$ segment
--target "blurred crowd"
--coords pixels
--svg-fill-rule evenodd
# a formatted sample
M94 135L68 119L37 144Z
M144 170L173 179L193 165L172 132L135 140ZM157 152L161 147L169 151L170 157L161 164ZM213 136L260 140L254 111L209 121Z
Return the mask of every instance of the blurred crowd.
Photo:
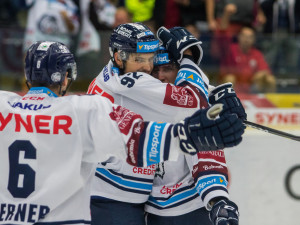
M293 92L300 92L300 0L0 0L0 34L1 38L0 51L0 88L4 89L5 85L15 89L21 88L13 78L18 74L22 74L22 61L24 53L31 44L38 40L60 41L72 49L77 58L80 84L75 86L75 90L85 89L84 83L88 84L108 59L108 39L111 32L117 25L130 22L142 22L151 28L154 33L161 26L168 28L179 26L184 27L201 40L204 53L203 59L200 66L210 78L214 85L225 82L232 82L235 86L237 91L248 93Z

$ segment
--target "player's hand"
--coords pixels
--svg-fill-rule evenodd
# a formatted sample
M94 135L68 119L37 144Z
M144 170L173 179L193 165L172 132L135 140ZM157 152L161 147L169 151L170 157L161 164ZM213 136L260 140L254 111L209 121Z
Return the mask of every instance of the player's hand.
M174 130L175 131L174 135L179 137L180 143L180 147L183 152L193 155L200 151L206 151L222 149L228 147L232 147L237 145L241 142L245 127L242 123L242 121L238 118L236 114L225 114L219 117L219 115L223 110L223 104L216 104L209 108L199 110L190 117L188 117L183 121L175 125Z
M200 44L203 43L196 38L188 31L185 28L181 27L176 27L172 28L169 30L163 26L158 29L157 34L158 39L162 42L163 46L170 52L176 61L180 64L181 61L183 57L183 54L185 50L190 48L192 52L193 57L196 64L199 65L202 58L203 52Z
M239 216L238 207L235 203L231 201L226 199L222 199L215 203L209 213L209 217L213 225L238 225L239 223Z
M226 83L220 85L216 87L211 91L210 90L209 99L209 103L211 104L215 104L220 103L224 105L224 109L221 113L221 115L228 113L232 114L233 113L237 114L238 117L243 121L247 119L247 115L243 106L240 100L237 96L233 88L231 83Z

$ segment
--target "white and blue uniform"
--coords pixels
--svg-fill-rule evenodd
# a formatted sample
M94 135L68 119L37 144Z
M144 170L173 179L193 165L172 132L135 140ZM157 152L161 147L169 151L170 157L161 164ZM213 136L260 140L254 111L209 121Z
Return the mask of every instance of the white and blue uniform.
M53 224L75 224L79 225L90 224L90 185L95 172L97 162L106 161L113 157L126 161L134 166L146 166L169 159L176 160L179 154L178 150L179 141L171 135L172 124L163 123L144 122L141 116L122 107L113 104L107 99L100 96L69 96L56 98L55 94L48 89L42 88L32 88L24 97L11 92L0 91L0 207L0 224L28 225L33 224L46 225ZM161 137L154 140L158 132ZM148 147L155 145L155 148Z
M204 160L199 159L195 157L180 155L176 162L165 162L157 165L156 173L144 171L136 172L136 169L129 165L124 161L115 159L98 166L92 189L92 199L104 197L118 201L133 203L142 203L147 202L145 208L146 212L164 216L175 216L187 213L207 205L208 201L217 196L229 197L226 187L227 179L227 170L225 160L222 160L224 170L220 172L212 169L204 173L198 166L203 166L212 162L218 165L219 161L212 155ZM177 77L175 85L163 83L149 75L141 72L128 73L123 75L118 75L118 69L110 62L94 80L89 87L88 94L99 94L108 98L112 101L137 112L142 115L146 119L155 119L156 121L173 122L181 120L188 116L192 115L197 109L208 107L208 91L209 81L205 74L188 58L183 58ZM217 182L217 178L221 178L224 182ZM148 171L155 171L152 166ZM210 178L214 181L207 182Z

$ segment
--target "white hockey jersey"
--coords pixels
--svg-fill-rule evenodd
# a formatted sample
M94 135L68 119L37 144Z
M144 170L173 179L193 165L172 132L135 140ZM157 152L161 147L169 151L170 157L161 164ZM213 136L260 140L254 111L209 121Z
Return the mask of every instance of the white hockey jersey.
M120 201L135 203L140 203L147 202L145 210L154 214L166 216L174 216L187 213L204 206L212 198L218 196L223 196L228 197L226 186L227 182L227 170L225 159L221 160L217 159L212 155L204 160L188 156L180 155L177 162L166 162L159 164L156 168L152 167L142 170L138 170L119 159L115 159L98 166L96 174L97 178L93 181L92 190L92 198L104 197ZM137 112L145 118L166 122L172 122L181 120L188 116L192 115L197 109L209 106L207 102L209 81L203 72L189 59L183 59L176 81L177 86L170 84L163 83L149 75L141 72L129 73L119 76L117 68L110 62L90 85L88 92L90 94L99 94L108 98L113 102L119 104ZM205 166L209 167L211 163L215 163L218 167L221 162L224 169L217 171L212 168L207 171L201 171L201 167ZM192 170L194 170L195 177L192 176ZM225 182L217 182L220 179ZM196 187L195 181L198 182Z
M100 96L69 96L56 98L54 93L46 88L33 88L23 97L11 92L0 91L0 220L0 224L26 225L31 224L90 224L90 187L91 181L94 176L97 162L108 160L113 157L126 161L134 166L146 166L169 159L176 160L179 154L177 150L180 142L172 136L172 125L166 123L144 122L141 116L122 107L113 104L107 99Z

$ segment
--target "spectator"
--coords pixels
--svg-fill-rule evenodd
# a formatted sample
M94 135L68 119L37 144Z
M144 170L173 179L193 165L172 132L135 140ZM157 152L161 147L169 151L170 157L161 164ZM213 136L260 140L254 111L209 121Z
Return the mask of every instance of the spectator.
M233 43L230 45L227 57L221 60L221 82L231 82L236 86L236 90L242 92L249 92L252 86L252 91L265 92L271 92L275 91L276 86L276 82L274 77L271 73L269 66L265 60L263 54L259 50L254 47L255 39L255 32L252 28L248 27L243 27L240 32L238 36L238 43Z
M300 21L300 0L261 0L261 6L263 11L267 19L264 28L263 32L267 38L262 42L262 48L265 55L266 59L270 66L274 71L279 71L279 74L298 74L298 68L297 68L299 57L299 45Z
M27 25L25 34L23 50L25 51L35 42L41 40L55 41L63 43L70 48L72 44L72 40L73 36L77 34L79 29L78 6L71 0L37 0L33 2L33 3L28 13Z
M256 0L251 0L241 1L235 0L231 1L227 0L219 0L214 3L207 4L207 16L211 29L214 29L214 36L213 41L211 47L211 52L212 56L216 59L220 59L225 56L228 48L233 39L239 32L243 26L251 26L255 23L258 27L262 23L264 23L264 18L258 4L257 4ZM212 12L216 14L215 19L212 15Z

